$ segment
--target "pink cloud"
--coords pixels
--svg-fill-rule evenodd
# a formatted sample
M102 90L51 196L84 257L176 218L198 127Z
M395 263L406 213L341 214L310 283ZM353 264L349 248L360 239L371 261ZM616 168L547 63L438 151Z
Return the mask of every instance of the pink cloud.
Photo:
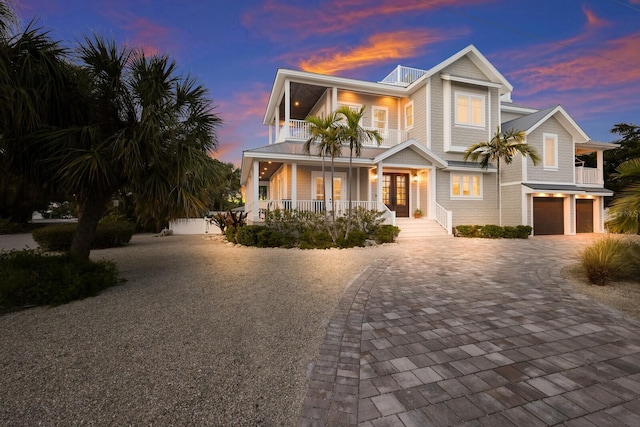
M220 101L216 112L223 119L224 123L218 134L219 144L218 151L213 155L218 159L240 165L242 150L268 144L268 127L261 125L270 93L264 84L255 83L243 92L236 93L225 99Z
M129 40L127 43L130 47L142 49L146 55L154 55L176 50L176 38L177 30L173 28L156 23L146 18L135 15L134 13L121 10L110 9L102 12L106 18L112 21L114 25L125 31L129 36Z
M281 0L265 0L261 6L254 8L242 16L242 22L245 27L275 40L285 40L294 34L299 38L305 38L311 35L323 35L341 33L365 26L369 29L372 21L388 20L390 16L402 14L412 14L449 7L459 6L464 7L474 4L490 3L496 0L435 0L427 1L405 0L332 0L323 3L321 8L314 4L302 6L285 3Z
M302 70L312 72L324 74L334 74L340 71L358 68L391 60L399 60L415 56L426 46L451 37L443 32L424 29L417 29L375 34L369 37L363 45L347 48L340 46L333 47L314 52L309 58L300 61L299 65Z
M587 23L589 27L596 27L596 28L608 25L609 23L610 22L598 16L591 10L585 6L583 8L583 12L584 12L587 19Z

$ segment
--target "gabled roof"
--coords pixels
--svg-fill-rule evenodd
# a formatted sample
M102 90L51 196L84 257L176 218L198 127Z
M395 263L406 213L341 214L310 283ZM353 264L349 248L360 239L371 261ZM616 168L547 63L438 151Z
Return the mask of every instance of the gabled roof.
M372 159L374 163L378 163L406 149L412 149L420 155L437 166L443 168L447 166L447 162L441 158L429 149L421 145L414 139L410 139L404 142L387 149L382 153Z
M467 57L488 77L490 81L501 85L500 95L507 94L513 91L513 87L508 81L480 52L474 45L470 45L428 70L424 75L419 78L408 87L410 91L430 77L439 73L447 67L463 57Z
M502 124L502 131L505 132L510 130L523 131L528 135L550 118L555 117L560 123L572 136L575 143L583 143L591 140L588 136L577 124L560 105L557 105L528 115L511 120Z

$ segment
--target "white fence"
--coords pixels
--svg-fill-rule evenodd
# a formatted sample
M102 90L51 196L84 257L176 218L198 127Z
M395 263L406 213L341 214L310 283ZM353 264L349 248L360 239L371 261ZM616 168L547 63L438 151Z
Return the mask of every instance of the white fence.
M439 204L435 202L436 210L436 221L446 230L448 234L452 234L452 212L445 209Z
M169 222L169 228L173 233L175 235L186 235L203 234L220 233L220 229L216 225L209 222L207 218L179 218L181 219L176 219Z

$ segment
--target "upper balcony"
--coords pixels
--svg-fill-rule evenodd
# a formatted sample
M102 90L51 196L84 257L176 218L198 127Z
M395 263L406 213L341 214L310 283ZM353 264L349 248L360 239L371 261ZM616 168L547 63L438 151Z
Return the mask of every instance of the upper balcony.
M418 79L427 72L424 70L414 68L406 67L398 65L395 69L384 78L380 83L389 84L399 86L406 87Z
M593 168L575 165L575 181L576 185L586 186L603 187L604 185L603 174L602 169L598 168Z
M289 121L289 126L283 125L279 127L276 142L293 141L307 141L311 136L310 127L310 123L304 120L292 120ZM406 140L408 134L406 130L384 129L380 129L371 127L363 126L364 129L369 130L377 130L382 137L381 147L392 147ZM369 141L365 145L376 146L375 142Z

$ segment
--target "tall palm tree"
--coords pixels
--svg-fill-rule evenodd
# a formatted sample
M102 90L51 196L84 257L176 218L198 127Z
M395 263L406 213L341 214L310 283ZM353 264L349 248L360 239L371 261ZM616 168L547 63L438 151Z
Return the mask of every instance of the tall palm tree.
M117 190L125 188L134 193L138 213L162 222L180 215L200 215L206 199L206 189L215 176L215 165L208 153L217 147L216 129L222 122L213 112L206 90L192 79L178 75L175 63L163 56L148 58L139 51L120 48L99 36L86 39L80 44L77 65L69 65L70 56L44 33L35 30L22 36L30 43L10 43L14 53L12 65L21 72L7 77L11 84L7 87L0 84L0 99L8 99L10 103L1 102L0 121L0 139L13 153L13 165L25 167L75 196L79 209L79 221L71 249L72 255L79 258L88 258L95 230L108 202ZM0 78L6 78L2 68ZM11 127L11 123L19 123L18 127Z
M377 130L365 130L360 124L365 112L365 106L362 106L359 111L355 111L348 106L342 106L338 108L337 113L343 116L345 121L343 125L340 129L339 138L343 141L348 142L350 151L349 164L348 189L348 219L346 232L349 233L351 219L352 205L352 160L354 152L357 158L361 155L361 151L363 144L370 141L380 145L382 141L382 137Z
M338 124L340 120L338 113L334 112L324 117L318 117L310 114L305 120L310 124L310 138L306 140L303 146L303 151L308 154L311 154L311 145L316 144L318 148L318 155L322 157L322 172L323 194L325 219L327 214L327 203L325 179L325 169L324 160L327 156L331 158L331 198L333 206L332 211L333 219L335 223L335 205L333 202L335 198L334 181L334 159L341 154L341 145L338 139Z
M610 218L608 225L611 231L625 233L640 233L640 159L631 159L619 165L616 169L617 173L615 179L628 179L636 181L624 188L618 196L614 199L610 209Z
M17 31L19 23L18 17L15 11L15 6L14 1L10 0L0 0L0 39L8 39Z
M524 132L513 129L503 132L498 125L496 132L490 141L476 143L467 148L464 154L464 161L470 159L477 162L480 159L480 166L486 170L491 162L496 162L497 176L497 200L499 212L499 222L501 222L501 211L500 193L501 177L500 172L501 161L508 165L512 163L514 156L518 154L531 159L535 166L542 160L535 149L525 142L526 137Z

